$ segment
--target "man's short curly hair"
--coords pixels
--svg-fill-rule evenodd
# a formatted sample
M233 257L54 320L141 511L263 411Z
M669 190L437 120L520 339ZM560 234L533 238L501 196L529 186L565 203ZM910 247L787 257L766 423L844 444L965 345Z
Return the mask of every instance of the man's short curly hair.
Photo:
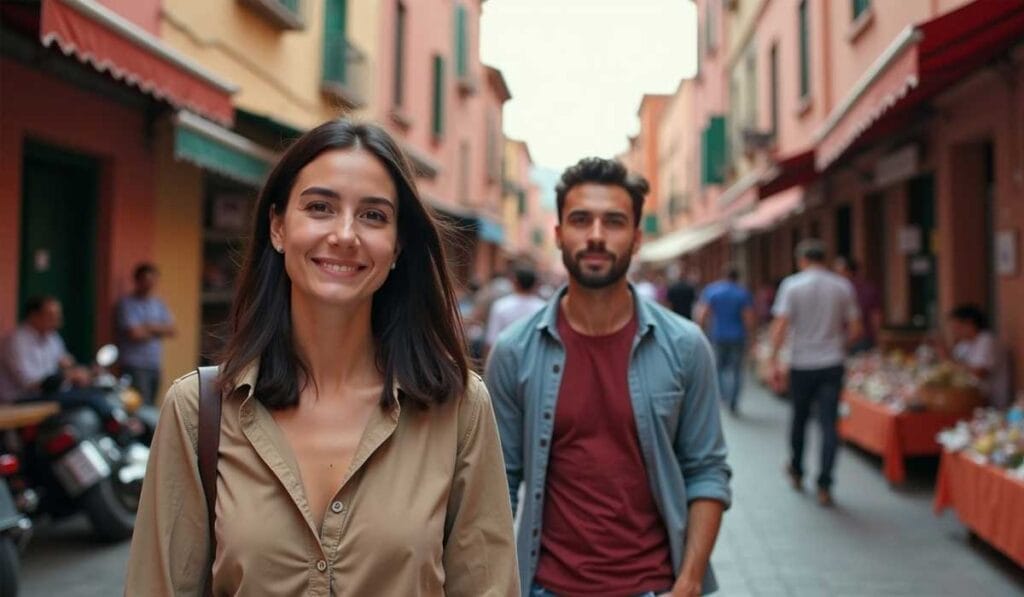
M574 187L588 183L619 186L626 190L632 200L634 220L634 226L639 227L642 215L644 199L649 190L649 185L645 178L639 175L629 173L625 166L619 161L594 157L588 157L582 159L574 165L564 171L556 187L556 196L558 219L562 220L566 196Z

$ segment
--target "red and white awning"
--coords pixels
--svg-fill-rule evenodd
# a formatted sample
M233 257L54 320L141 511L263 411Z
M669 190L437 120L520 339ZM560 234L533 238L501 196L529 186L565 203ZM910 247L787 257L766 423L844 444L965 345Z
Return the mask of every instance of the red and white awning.
M973 72L1024 39L1024 2L1016 0L977 0L954 11L904 30L855 86L845 100L835 108L816 135L815 164L819 171L824 170L855 144L883 134L910 109L946 89L952 84Z
M57 45L65 55L72 56L111 76L177 108L191 111L224 125L232 125L234 113L231 97L237 87L209 72L202 67L163 44L160 39L94 0L43 0L39 36L44 46Z

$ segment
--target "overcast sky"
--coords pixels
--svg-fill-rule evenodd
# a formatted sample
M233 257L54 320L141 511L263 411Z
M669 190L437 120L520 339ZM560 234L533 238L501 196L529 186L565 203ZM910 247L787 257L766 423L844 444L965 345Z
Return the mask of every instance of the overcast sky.
M639 129L636 114L643 93L673 93L681 78L692 77L696 69L696 12L690 0L489 0L484 3L481 27L481 54L484 62L501 69L514 98L504 107L505 134L527 142L536 165L559 170L586 155L612 157L626 148L626 136Z

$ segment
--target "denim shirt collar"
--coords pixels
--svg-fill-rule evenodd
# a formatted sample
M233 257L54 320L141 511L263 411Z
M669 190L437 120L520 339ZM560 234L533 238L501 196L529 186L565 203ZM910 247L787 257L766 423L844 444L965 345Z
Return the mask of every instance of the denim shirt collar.
M568 291L568 285L563 285L553 295L545 306L536 326L537 330L547 332L552 338L561 343L557 327L560 306L561 300ZM654 330L655 324L650 305L638 296L633 283L628 283L629 290L633 295L637 321L637 338L642 338Z

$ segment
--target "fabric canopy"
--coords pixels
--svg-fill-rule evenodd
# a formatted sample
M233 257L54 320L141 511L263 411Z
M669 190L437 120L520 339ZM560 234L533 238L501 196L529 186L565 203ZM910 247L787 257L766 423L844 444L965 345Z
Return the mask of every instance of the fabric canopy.
M182 111L175 118L175 141L174 146L175 158L192 163L200 167L253 187L261 185L277 157L274 153L235 133L190 113Z
M794 186L809 183L816 175L814 150L812 149L793 154L778 160L774 165L762 178L758 186L758 195L760 199L764 199L786 190Z
M642 262L661 262L671 260L696 250L721 237L726 231L725 227L718 223L704 226L679 230L643 244L637 256L638 260Z
M932 97L1001 54L1024 37L1024 1L975 0L959 9L904 30L855 86L845 100L835 108L816 135L816 166L819 171L824 170L856 142L882 130L881 121L893 121L909 109Z
M177 108L186 109L225 125L230 125L234 119L231 96L237 89L166 46L156 37L94 0L43 0L39 36L44 47L55 45L66 55L72 56L111 76Z
M781 220L791 215L802 207L803 191L801 187L794 187L762 200L754 210L736 219L733 225L733 231L751 233L769 229Z

